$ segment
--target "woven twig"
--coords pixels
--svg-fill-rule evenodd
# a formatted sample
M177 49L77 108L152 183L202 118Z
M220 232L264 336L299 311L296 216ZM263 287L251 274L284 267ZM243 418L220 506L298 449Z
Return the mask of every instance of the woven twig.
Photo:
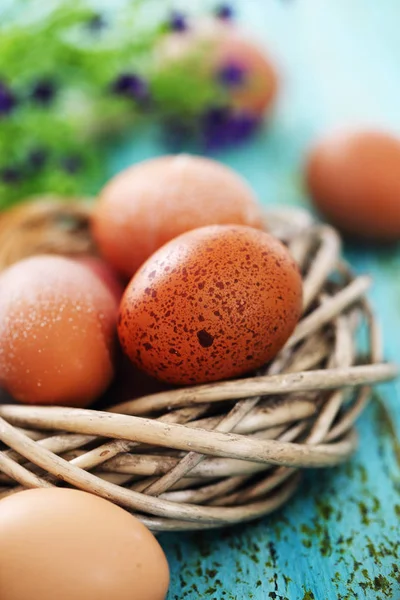
M17 205L8 211L1 213L0 218L0 271L15 262L31 255L46 253L66 255L75 255L93 253L95 248L89 233L90 206L83 202L66 201L61 198L50 196L32 199Z
M288 245L302 271L304 284L303 316L292 336L275 360L253 376L242 379L168 391L111 406L108 411L10 405L0 406L0 439L6 447L0 456L0 498L26 488L66 484L107 498L132 511L153 530L182 530L217 527L231 523L249 520L268 513L285 503L298 487L303 469L334 466L348 459L357 445L353 425L369 400L371 384L393 378L397 371L395 366L383 362L378 325L365 297L370 281L368 277L355 278L340 257L340 239L332 228L315 224L305 212L285 210L266 213L267 226ZM355 342L358 327L367 325L368 343L361 353ZM88 248L92 248L87 226L88 214L82 230ZM53 239L58 220L54 217L46 225L53 228ZM47 251L80 252L77 246L69 251L64 247Z

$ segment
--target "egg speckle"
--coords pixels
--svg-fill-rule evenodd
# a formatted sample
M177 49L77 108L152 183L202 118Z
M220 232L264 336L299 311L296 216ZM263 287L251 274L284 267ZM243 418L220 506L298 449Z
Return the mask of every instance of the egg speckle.
M169 583L169 570L165 556L160 546L148 529L129 513L102 498L76 490L52 488L25 491L0 500L0 596L2 600L137 600L165 600Z
M400 139L381 131L367 130L343 130L327 135L317 142L311 151L306 166L306 181L311 198L318 209L330 222L345 233L358 238L390 242L400 239Z
M291 334L301 313L302 299L302 282L297 266L284 246L266 232L243 226L212 226L194 230L182 235L165 245L148 260L133 278L127 288L121 303L118 332L123 349L135 364L151 375L168 382L178 384L194 384L237 376L260 366L275 356Z
M117 303L109 290L89 269L72 260L55 256L37 256L15 263L0 275L0 383L14 398L22 402L36 404L57 404L77 406L84 406L96 399L109 384L113 375L113 361L114 330L117 314Z
M93 234L103 255L110 264L121 273L130 278L149 256L165 243L180 234L198 227L214 224L236 224L262 227L262 213L254 195L247 183L237 173L217 162L206 158L185 155L162 157L142 162L120 173L108 183L101 193L99 200L94 209L92 224Z

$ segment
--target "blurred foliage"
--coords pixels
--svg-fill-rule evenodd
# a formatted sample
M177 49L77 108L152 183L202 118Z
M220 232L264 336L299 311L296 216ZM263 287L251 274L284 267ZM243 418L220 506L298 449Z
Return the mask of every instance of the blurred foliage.
M81 195L90 191L90 183L99 178L104 158L104 150L114 138L136 124L150 119L163 123L172 122L177 118L188 121L195 119L210 106L223 104L226 92L214 79L196 67L199 57L189 56L179 62L163 61L159 49L163 39L174 27L169 4L145 0L132 0L107 12L99 12L89 0L56 0L44 3L14 0L11 11L0 13L0 209L8 206L30 194L46 192Z

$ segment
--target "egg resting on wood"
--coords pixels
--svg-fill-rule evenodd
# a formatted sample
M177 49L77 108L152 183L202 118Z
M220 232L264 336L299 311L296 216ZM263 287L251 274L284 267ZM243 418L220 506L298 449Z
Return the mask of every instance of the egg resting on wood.
M113 351L118 304L112 294L101 280L87 267L74 260L61 257L43 255L22 260L5 270L0 277L0 383L16 400L31 404L55 404L84 407L91 403L105 390L113 376Z
M400 139L380 131L366 130L344 130L326 136L316 143L309 156L306 167L306 180L310 195L319 211L333 224L346 233L358 238L389 242L400 239Z
M262 231L242 226L210 226L191 231L176 238L157 251L142 267L128 285L121 303L118 328L120 341L124 350L135 364L153 376L173 384L193 384L235 377L261 366L275 356L282 347L294 329L302 311L302 282L298 268L288 251L277 239Z
M162 157L142 162L127 169L112 179L103 190L93 212L92 231L101 252L108 262L122 274L130 278L149 256L169 240L191 229L212 224L237 224L262 227L262 213L254 195L247 183L234 171L215 161L206 158L184 155Z

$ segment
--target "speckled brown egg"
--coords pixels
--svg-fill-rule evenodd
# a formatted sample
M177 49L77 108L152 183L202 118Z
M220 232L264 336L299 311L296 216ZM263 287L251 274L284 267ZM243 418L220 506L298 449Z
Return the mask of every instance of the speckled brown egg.
M211 226L194 230L178 237L159 249L142 267L132 279L126 290L121 303L119 321L119 337L124 350L135 364L151 375L173 384L193 384L231 378L261 366L275 356L293 331L300 316L302 305L302 282L297 266L286 248L277 240L265 232L244 226Z
M261 228L262 222L261 208L248 184L232 170L216 161L201 157L182 154L173 156L166 156L142 162L123 171L111 180L103 190L93 212L92 229L100 251L109 263L122 274L130 278L149 256L168 241L185 232L202 226L218 224L238 224Z
M57 256L37 256L20 261L7 269L0 275L0 385L18 401L31 404L57 404L82 407L91 403L107 388L113 376L113 354L118 305L113 295L103 282L87 267L73 260Z

